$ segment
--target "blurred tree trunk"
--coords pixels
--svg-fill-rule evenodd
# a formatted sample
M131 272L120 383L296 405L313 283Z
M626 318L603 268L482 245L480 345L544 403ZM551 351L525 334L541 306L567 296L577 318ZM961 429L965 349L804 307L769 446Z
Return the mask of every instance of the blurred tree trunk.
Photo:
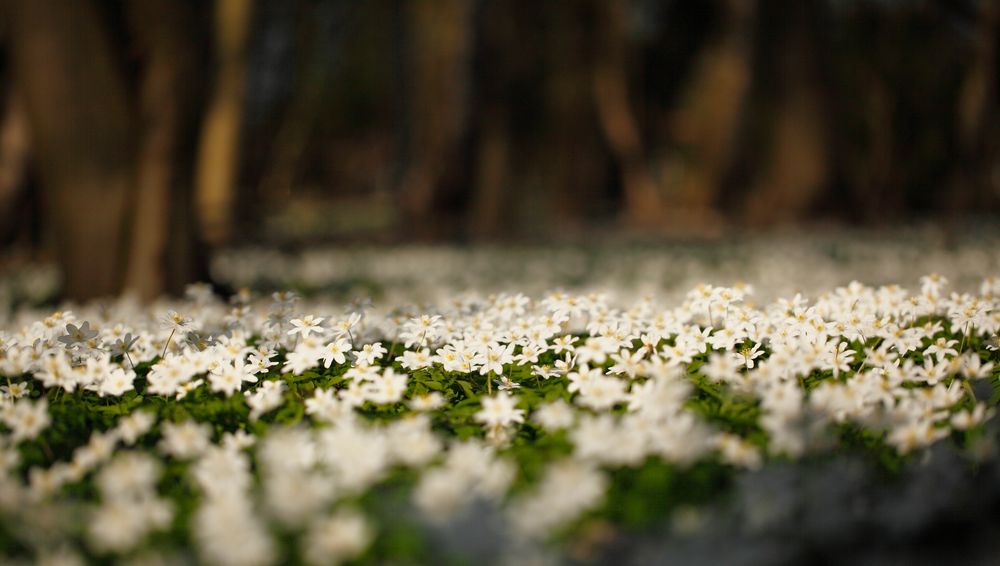
M17 0L7 3L16 84L22 93L41 179L47 222L52 229L57 257L64 276L64 297L79 300L115 295L127 289L148 300L165 292L179 292L186 283L206 277L205 263L195 240L191 198L190 136L197 121L196 67L200 58L191 38L193 3L152 0L130 6L132 34L138 44L141 63L137 101L124 69L114 55L125 46L115 44L95 3L87 1L45 0Z
M803 220L828 183L830 168L830 137L829 110L824 97L819 39L822 35L821 6L817 0L789 0L785 5L773 4L769 8L783 11L769 15L768 21L787 22L761 58L776 62L774 82L780 90L771 94L764 106L765 112L774 117L768 125L768 143L759 174L752 182L745 207L745 220L752 226L771 226L783 222Z
M475 237L481 239L492 239L502 235L502 223L504 216L504 199L505 185L509 183L508 172L510 165L510 138L507 122L508 118L505 107L499 106L490 109L480 118L477 147L478 153L476 163L473 200L470 218L469 232Z
M344 32L341 27L351 28L345 22L344 14L340 13L337 2L327 1L321 3L305 5L296 20L296 34L300 39L303 60L296 72L297 84L274 138L269 157L261 175L258 194L267 201L277 204L291 196L318 116L325 103L331 67L330 62L334 57Z
M719 230L721 221L717 209L723 181L733 163L751 79L751 58L755 17L758 3L753 0L726 0L723 4L723 17L717 37L701 53L672 121L674 150L665 163L668 193L666 198L667 222L671 230L683 233L713 233Z
M30 155L30 135L24 105L19 94L11 90L6 97L5 106L0 124L0 221L3 225L0 229L0 243L4 243L17 239L24 223L33 219L23 219L25 211L17 209L26 205L27 190L25 186L27 165Z
M976 203L982 204L988 197L992 166L998 165L990 159L996 159L998 149L997 120L997 69L998 29L1000 25L1000 6L993 2L983 0L979 2L978 26L971 61L959 94L955 120L958 154L953 171L949 196L946 200L952 223L957 222L959 213L967 211Z
M198 115L197 108L203 57L197 42L190 37L196 21L193 7L188 3L169 0L148 0L130 5L130 20L144 64L141 77L138 102L142 134L138 146L135 200L124 288L148 300L167 292L178 293L187 282L206 279L207 274L193 214L192 152L186 149L194 145Z
M492 239L501 236L505 212L505 193L510 184L511 137L508 122L510 118L510 105L508 85L513 73L509 61L517 36L511 9L499 3L480 0L475 3L473 34L473 91L470 104L470 117L472 132L472 142L475 152L467 231L475 239Z
M624 198L624 214L627 225L634 227L654 227L662 222L662 203L658 188L649 171L640 131L629 96L628 73L628 40L625 20L628 0L611 0L598 3L598 37L593 74L593 87L598 115L606 138L620 170L621 182Z
M120 288L126 257L126 219L130 193L134 183L134 151L135 127L126 85L99 15L91 2L59 0L11 0L6 4L16 79L24 100L42 180L46 188L45 208L54 232L58 260L64 272L66 295L78 300L115 294Z
M431 236L441 228L433 223L436 193L457 146L467 122L472 12L473 2L466 0L441 0L434 2L409 0L401 7L405 36L411 48L401 53L406 59L410 91L401 94L408 97L405 128L409 129L405 136L408 146L403 153L406 159L399 180L398 190L404 215L407 235L421 237Z
M203 237L208 243L217 245L228 241L232 234L234 207L236 196L236 180L240 125L244 103L248 42L251 29L252 0L215 0L215 51L216 73L214 86L207 108L199 145L196 169L196 204Z
M610 204L606 189L612 183L609 173L609 161L601 130L594 93L594 39L599 9L594 1L561 4L543 3L544 9L549 11L542 49L545 53L543 95L545 121L537 146L528 148L532 165L538 176L531 187L535 190L549 192L552 196L555 211L554 218L558 232L587 230L590 217L604 213Z

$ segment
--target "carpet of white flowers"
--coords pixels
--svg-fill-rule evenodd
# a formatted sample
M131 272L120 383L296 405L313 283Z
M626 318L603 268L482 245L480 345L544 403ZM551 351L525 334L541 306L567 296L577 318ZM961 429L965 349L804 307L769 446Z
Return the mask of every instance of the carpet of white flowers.
M125 299L56 311L22 310L11 317L0 333L0 563L62 562L198 563L246 566L293 563L443 563L456 558L436 542L441 529L462 521L470 532L503 533L504 547L488 560L528 563L567 555L584 562L618 533L665 525L674 533L698 529L701 510L748 470L846 452L861 454L891 476L941 442L957 447L972 460L990 457L984 431L999 401L997 333L1000 328L1000 279L987 278L971 292L954 292L943 275L926 275L907 287L851 284L811 296L794 294L759 303L751 286L696 285L675 301L565 291L472 295L415 306L321 303L287 292L219 298L205 284L190 287L187 300L143 306Z

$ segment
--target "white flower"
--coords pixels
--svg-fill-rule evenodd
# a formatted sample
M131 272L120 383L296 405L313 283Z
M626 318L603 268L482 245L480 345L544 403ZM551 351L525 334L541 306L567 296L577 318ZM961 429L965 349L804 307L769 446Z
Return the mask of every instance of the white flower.
M111 373L102 380L99 387L99 394L102 396L108 395L118 397L126 392L134 389L133 385L135 377L135 373L130 370L126 370L122 368L114 368Z
M379 341L371 344L365 344L360 350L355 352L355 356L357 363L368 365L374 365L387 351ZM342 361L337 363L343 363Z
M377 404L384 404L395 403L401 400L407 388L408 376L405 374L398 374L391 368L385 368L382 374L375 377L371 382L366 384L365 391L367 399Z
M607 487L607 478L601 473L590 465L573 459L568 459L549 465L540 483L532 491L517 498L510 507L508 516L519 534L532 538L544 538L557 529L579 517L583 512L596 506L603 500Z
M97 331L91 329L89 321L84 321L81 325L77 326L73 324L66 324L66 333L57 339L61 342L68 348L80 344L85 344L97 336Z
M983 422L988 417L993 415L993 410L987 411L985 403L977 403L972 411L965 409L956 413L952 416L950 421L953 428L960 430L967 430Z
M503 345L495 343L487 346L484 352L478 358L477 363L480 364L479 371L480 375L486 375L492 373L499 375L503 373L503 364L512 362L514 345L513 344Z
M431 411L442 407L445 402L444 396L440 393L435 391L431 391L426 393L414 396L409 403L409 407L416 411Z
M555 401L541 405L532 415L532 419L548 431L551 432L561 429L569 428L573 424L574 418L573 410L570 405L563 400L560 399Z
M520 384L513 381L507 376L503 375L498 380L498 390L507 392L512 391L521 387Z
M294 327L287 332L290 335L300 334L303 338L308 336L313 333L321 334L325 331L321 325L325 318L306 315L301 318L290 320L290 324Z
M25 399L19 400L10 407L0 413L3 422L11 431L10 439L15 443L36 438L39 434L51 424L51 418L48 411L48 401L44 397L35 402Z
M488 427L502 427L512 423L520 423L524 421L524 410L516 408L516 398L509 395L498 395L491 397L485 397L481 399L482 409L475 414L475 419Z
M15 382L8 385L0 386L0 393L9 397L12 399L19 399L29 393L31 388L29 382Z
M757 343L752 348L748 347L745 347L735 353L738 362L747 369L754 369L755 365L755 360L763 354L761 350L761 344Z
M362 553L373 541L375 533L369 522L358 512L349 510L340 510L331 516L319 519L311 525L304 536L303 545L304 558L308 563L317 565L338 564L356 557Z
M140 410L120 419L115 430L123 443L127 445L132 445L142 436L149 432L152 428L156 421L156 417L152 413Z
M159 445L159 449L166 454L181 459L190 459L203 453L209 446L210 427L206 424L189 421L178 423L163 423L162 428L163 437Z
M334 361L339 365L345 363L347 354L351 352L352 348L350 343L347 339L339 338L325 345L322 349L322 358L324 367L329 368Z
M237 430L237 431L223 435L222 444L225 448L238 451L252 447L256 442L256 437L243 430Z
M161 327L175 331L179 330L181 331L189 329L194 319L185 316L175 311L170 310L165 317L161 318Z
M221 363L215 370L209 372L208 377L212 391L224 393L227 397L241 390L243 382L256 383L258 380L255 373L254 366L247 364L240 358L229 362Z
M284 382L276 381L264 381L259 387L252 391L248 391L244 392L247 404L252 409L249 415L250 421L256 421L265 413L269 412L279 407L283 402L283 393L285 386Z
M305 413L321 421L332 422L336 422L343 416L351 413L351 407L337 398L337 391L333 389L316 388L312 397L305 400Z

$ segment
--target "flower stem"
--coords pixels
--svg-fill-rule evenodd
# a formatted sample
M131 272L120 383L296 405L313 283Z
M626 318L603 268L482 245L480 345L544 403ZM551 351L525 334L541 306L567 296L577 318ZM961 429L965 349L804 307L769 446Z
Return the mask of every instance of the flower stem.
M161 353L161 359L165 357L165 354L171 342L173 336L176 331L176 327L172 329L170 334L168 337L168 339L165 344L162 352Z

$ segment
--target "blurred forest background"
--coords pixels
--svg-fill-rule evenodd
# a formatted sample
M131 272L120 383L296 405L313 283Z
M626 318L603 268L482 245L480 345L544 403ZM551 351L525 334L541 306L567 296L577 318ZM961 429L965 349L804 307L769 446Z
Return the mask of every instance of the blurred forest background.
M15 252L54 257L64 272L67 297L88 298L131 290L149 298L205 276L205 258L212 248L250 244L301 246L319 242L504 241L583 241L597 233L641 234L658 237L715 237L781 225L883 225L920 219L950 222L1000 210L1000 61L1000 2L985 0L366 0L133 0L0 0L0 237L8 263Z

